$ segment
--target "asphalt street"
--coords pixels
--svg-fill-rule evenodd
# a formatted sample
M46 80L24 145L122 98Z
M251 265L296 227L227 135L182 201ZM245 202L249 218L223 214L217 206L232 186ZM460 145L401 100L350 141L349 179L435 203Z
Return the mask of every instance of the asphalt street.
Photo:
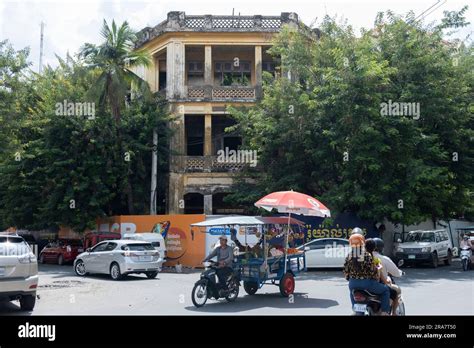
M39 299L33 312L20 312L18 302L0 303L0 314L25 315L194 315L350 315L351 311L347 281L343 278L341 270L315 270L304 273L296 278L295 297L291 299L281 297L276 286L266 285L253 296L247 295L241 286L239 297L234 303L228 303L224 300L209 300L204 307L196 310L191 301L191 291L195 281L199 280L199 269L184 274L162 272L156 279L148 279L143 275L132 275L120 281L114 281L105 275L94 275L81 278L75 275L71 265L40 265ZM417 268L405 268L406 276L397 282L402 288L407 315L474 315L474 292L473 271L462 272L459 262L455 262L450 266L440 266L436 269L421 266Z

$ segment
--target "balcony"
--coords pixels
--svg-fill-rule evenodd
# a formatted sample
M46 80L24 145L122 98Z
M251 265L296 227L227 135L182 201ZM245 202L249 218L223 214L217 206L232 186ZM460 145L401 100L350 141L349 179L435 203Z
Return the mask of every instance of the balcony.
M236 163L222 162L218 160L218 156L182 156L184 163L184 168L185 172L189 172L193 173L198 172L236 172L241 171L244 167L250 165L246 163Z
M242 86L217 86L219 87L205 86L200 87L198 86L187 86L187 97L189 100L198 101L212 100L215 101L254 101L256 98L256 88L252 87Z

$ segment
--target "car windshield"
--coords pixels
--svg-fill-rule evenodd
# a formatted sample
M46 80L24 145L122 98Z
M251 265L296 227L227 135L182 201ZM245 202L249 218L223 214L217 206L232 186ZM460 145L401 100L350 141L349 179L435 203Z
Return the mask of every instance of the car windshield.
M154 248L152 244L148 243L144 243L142 244L128 244L121 246L122 250L141 251L154 250Z
M435 240L435 236L433 232L416 232L412 233L409 233L406 240L408 242L434 242Z

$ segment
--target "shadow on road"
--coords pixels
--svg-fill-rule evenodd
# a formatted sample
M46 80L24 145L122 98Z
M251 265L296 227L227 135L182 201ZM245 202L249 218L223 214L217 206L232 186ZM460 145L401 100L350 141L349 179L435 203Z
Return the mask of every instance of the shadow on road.
M27 316L31 316L33 312L31 311L22 311L20 310L20 306L18 301L14 301L10 302L0 302L0 315L12 315Z
M229 303L225 299L217 301L209 299L205 306L198 308L191 306L184 307L186 310L203 313L203 314L214 313L231 313L247 311L262 308L294 309L301 308L327 308L339 305L337 301L329 299L325 299L309 298L306 293L295 293L292 303L288 298L283 297L278 293L269 293L265 294L260 294L239 296L235 302Z

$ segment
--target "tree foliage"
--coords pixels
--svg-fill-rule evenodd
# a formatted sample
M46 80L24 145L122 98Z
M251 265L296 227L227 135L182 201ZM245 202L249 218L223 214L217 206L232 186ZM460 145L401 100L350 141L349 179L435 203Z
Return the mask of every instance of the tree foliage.
M241 131L246 147L258 150L260 171L243 173L253 178L252 182L241 179L236 186L236 193L227 200L250 204L255 198L272 191L293 189L315 195L336 212L349 211L376 221L387 219L393 222L409 224L429 219L457 217L472 214L474 139L472 111L473 47L464 43L446 40L443 30L461 26L462 12L459 16L452 13L439 26L429 26L413 21L412 14L402 18L390 12L379 14L372 29L363 31L357 37L350 26L327 16L320 25L320 37L286 27L277 38L269 52L281 60L281 77L266 77L263 99L254 108L229 108L237 123L233 128ZM381 106L389 102L420 103L420 115L385 115Z

